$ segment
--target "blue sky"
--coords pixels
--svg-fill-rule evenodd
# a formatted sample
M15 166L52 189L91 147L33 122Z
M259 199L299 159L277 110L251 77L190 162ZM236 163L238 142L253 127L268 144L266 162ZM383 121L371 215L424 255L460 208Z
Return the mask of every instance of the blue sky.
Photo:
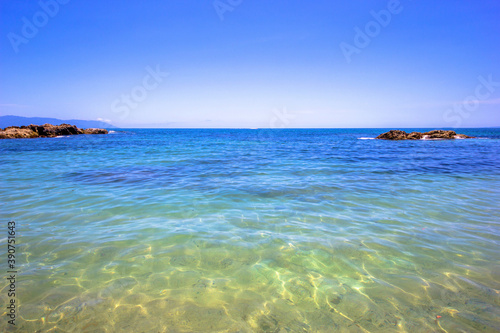
M41 116L69 119L105 119L118 126L125 127L467 127L500 126L500 1L407 0L373 1L224 0L102 1L61 0L17 1L0 0L0 115Z

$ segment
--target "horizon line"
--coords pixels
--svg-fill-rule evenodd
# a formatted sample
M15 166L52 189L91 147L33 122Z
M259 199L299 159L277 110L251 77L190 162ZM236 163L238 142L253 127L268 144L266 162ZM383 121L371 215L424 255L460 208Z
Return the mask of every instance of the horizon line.
M230 129L260 130L276 130L299 129L386 129L390 128L403 129L430 129L435 127L376 127L297 127L275 128L268 128L264 127L260 128L238 127L117 127L114 125L114 129L181 129L209 129L213 130ZM500 128L500 126L485 126L483 127L462 127L458 128L450 127L438 127L437 129L457 130L468 129L496 129Z

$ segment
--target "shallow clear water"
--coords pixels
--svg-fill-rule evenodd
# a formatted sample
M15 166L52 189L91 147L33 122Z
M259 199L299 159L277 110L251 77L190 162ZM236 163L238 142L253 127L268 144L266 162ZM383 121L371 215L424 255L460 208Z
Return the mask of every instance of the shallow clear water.
M460 130L464 134L479 135L479 139L443 141L405 141L359 140L375 136L385 130L289 130L121 130L106 136L80 136L46 139L0 140L0 207L4 229L0 235L0 248L6 249L7 221L16 220L18 234L17 267L18 332L279 332L491 332L500 330L500 130ZM0 303L4 310L8 300L6 279L1 279ZM0 323L0 331L10 329L4 314ZM0 269L6 271L6 254Z

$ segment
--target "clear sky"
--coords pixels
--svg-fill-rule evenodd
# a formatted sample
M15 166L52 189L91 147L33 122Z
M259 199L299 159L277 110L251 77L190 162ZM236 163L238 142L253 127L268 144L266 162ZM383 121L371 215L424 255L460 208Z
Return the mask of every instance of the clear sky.
M0 0L0 115L39 116L66 119L105 119L118 126L125 127L467 127L500 126L500 2L496 0L419 0L362 1L302 0L166 0L124 1L66 0L14 1Z

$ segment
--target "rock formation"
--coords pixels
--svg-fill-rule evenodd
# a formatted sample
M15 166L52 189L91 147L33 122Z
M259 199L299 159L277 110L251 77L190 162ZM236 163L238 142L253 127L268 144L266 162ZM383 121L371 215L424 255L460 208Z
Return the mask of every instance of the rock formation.
M56 125L47 124L43 125L35 125L23 126L19 127L15 126L8 127L2 130L0 128L0 139L17 138L27 138L50 137L64 136L68 135L91 134L106 134L109 132L105 129L92 128L86 129L81 129L73 125L66 124Z
M416 132L407 133L401 130L392 130L376 137L376 139L393 140L404 140L437 139L459 139L474 138L463 134L458 134L454 131L450 130L434 130L427 132L422 133Z

